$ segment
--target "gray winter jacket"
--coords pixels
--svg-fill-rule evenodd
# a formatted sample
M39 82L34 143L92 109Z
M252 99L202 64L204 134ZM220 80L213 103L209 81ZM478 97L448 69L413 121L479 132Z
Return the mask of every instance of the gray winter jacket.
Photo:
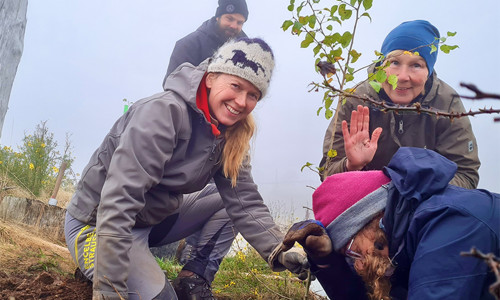
M125 291L129 260L128 253L131 243L131 228L136 227L145 227L158 224L178 207L183 194L200 190L213 178L221 195L227 211L236 227L246 240L266 259L282 239L282 234L276 226L253 181L249 163L241 167L236 187L232 188L231 181L222 174L221 155L224 145L223 133L217 139L212 133L211 126L196 105L196 92L207 67L206 61L196 67L185 63L168 78L167 91L138 101L131 106L128 112L118 119L91 158L83 173L75 194L68 206L68 213L84 223L97 225L97 235L96 266L94 272L94 289L100 291L114 291L104 276L120 291Z
M217 49L225 43L228 39L222 34L221 34L217 24L216 18L212 16L212 18L202 23L202 25L193 32L177 41L170 57L170 60L167 71L163 84L164 91L167 88L165 84L169 75L179 66L184 62L188 62L195 66L199 65L203 61L213 55ZM238 37L246 37L245 33L241 31Z
M476 140L468 117L463 117L452 121L448 118L424 114L418 114L414 112L383 112L359 99L349 98L339 111L338 121L335 128L332 120L325 135L323 150L323 157L319 167L325 167L324 171L328 175L347 171L346 166L346 159L342 130L340 121L345 120L350 123L351 112L361 105L370 107L370 133L379 126L383 129L374 158L364 169L370 170L380 170L386 166L396 151L402 146L425 148L433 150L444 156L458 165L458 171L450 183L459 186L471 189L476 188L479 180L478 170L480 165ZM434 71L425 86L426 93L423 97L419 96L413 101L417 101L424 107L429 107L448 112L464 112L465 110L461 100L454 89L437 77ZM366 82L356 89L357 95L366 95L378 101L383 100L391 102L383 90L379 94ZM337 157L327 158L329 149L337 150ZM335 130L333 145L331 139L333 130Z

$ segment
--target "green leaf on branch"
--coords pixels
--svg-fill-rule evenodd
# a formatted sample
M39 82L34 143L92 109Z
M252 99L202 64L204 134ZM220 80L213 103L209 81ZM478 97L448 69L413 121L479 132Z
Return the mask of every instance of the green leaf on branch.
M309 27L312 29L314 29L316 23L316 19L317 20L315 15L313 15L309 17Z
M319 109L317 111L317 116L319 116L321 111L323 108L324 107L319 107Z
M314 40L315 32L310 32L308 33L307 33L305 38L301 43L301 47L303 48L307 48Z
M323 100L325 100L325 108L328 109L330 108L332 103L333 103L333 99L331 97L327 97Z
M458 45L441 45L440 48L440 50L447 54L449 54L450 51L455 49L458 48Z
M329 25L325 28L328 28L326 29L330 31L334 28L333 27L332 25Z
M286 8L290 11L293 11L294 10L294 6L295 5L291 4Z
M304 1L299 7L297 7L296 11L298 16L299 14L300 16L300 13L303 7Z
M301 167L301 172L302 172L304 168L308 168L314 164L307 162L306 163L306 164Z
M387 79L387 75L385 71L381 69L382 70L378 70L375 75L375 80L379 82L380 83L382 83L386 81Z
M339 42L341 43L342 47L347 48L351 42L352 40L352 35L349 31L345 31L341 38Z
M359 53L355 50L353 48L350 52L351 58L352 56L351 63L355 63L359 58L361 55L361 53ZM350 73L352 73L351 71Z
M369 10L372 6L373 2L373 0L363 0L363 6L365 10Z
M354 80L354 76L351 74L345 74L345 80L346 82L350 82L350 81Z
M301 32L302 24L299 22L295 22L292 29L292 32L299 35Z
M352 10L346 9L346 4L342 4L341 6L340 4L338 11L342 21L344 21L348 19L352 16Z
M341 37L339 33L338 34L337 32L332 35L325 36L323 43L328 46L331 46L338 42Z
M309 16L300 16L299 19L299 21L301 25L305 25L308 24L309 20Z
M328 121L333 115L333 111L330 109L326 109L325 112L325 117Z
M369 81L369 83L376 92L379 93L379 92L381 88L381 83L377 81Z
M327 152L327 156L331 158L333 158L337 156L337 151L332 149L331 149Z
M294 24L293 21L289 20L286 20L282 25L283 31L289 30L287 29Z
M360 18L364 16L368 17L370 20L371 23L372 21L371 16L367 13L366 12L364 13L360 16Z
M315 57L321 49L321 44L317 44L314 48L313 51Z
M397 86L398 79L396 75L393 74L389 76L387 80L390 85L392 86L393 90L395 90Z
M457 32L449 32L448 30L447 35L448 37L452 37L456 35Z
M351 6L355 6L355 5L357 1L358 0L351 0L350 3Z
M338 7L339 6L335 5L331 7L330 12L330 16L333 17L335 12L337 11Z
M341 47L338 47L337 49L330 51L330 54L332 58L339 57L341 57L343 52ZM335 61L335 59L331 60L334 61Z
M433 44L429 46L432 48L431 49L430 53L436 52L437 51L437 47Z

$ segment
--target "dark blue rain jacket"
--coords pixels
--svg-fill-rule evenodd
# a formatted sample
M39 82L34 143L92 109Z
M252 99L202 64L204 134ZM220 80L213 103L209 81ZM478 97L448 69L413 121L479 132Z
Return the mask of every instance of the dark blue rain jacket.
M391 296L396 299L494 299L487 289L495 280L495 275L481 259L461 256L460 252L469 252L473 246L484 253L492 253L499 257L500 253L499 237L500 233L500 195L483 190L469 190L447 184L457 171L455 164L434 151L418 148L402 147L397 151L384 171L391 178L388 200L383 220L383 224L389 241L389 254L397 268L391 279L392 283ZM365 290L358 275L353 274L340 258L334 254L330 268L321 270L313 266L313 270L331 299L366 299Z

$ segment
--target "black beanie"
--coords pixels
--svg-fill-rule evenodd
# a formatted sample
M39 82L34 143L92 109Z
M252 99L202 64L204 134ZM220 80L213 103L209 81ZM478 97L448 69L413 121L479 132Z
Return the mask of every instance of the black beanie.
M248 10L247 5L245 0L220 0L218 1L219 5L215 13L215 17L219 17L224 14L231 14L238 13L244 16L245 20L245 22L248 18Z

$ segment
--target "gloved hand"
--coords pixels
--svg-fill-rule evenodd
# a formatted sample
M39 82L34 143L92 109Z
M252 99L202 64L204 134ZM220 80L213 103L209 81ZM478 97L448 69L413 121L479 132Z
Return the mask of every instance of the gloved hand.
M287 269L291 272L298 275L299 279L303 280L307 279L309 267L309 262L308 264L307 256L303 249L298 248L294 247L285 252L280 252L277 258L280 263Z
M332 251L332 244L324 226L323 226L321 222L314 220L307 220L298 222L292 225L285 236L283 242L283 251L290 249L297 242L300 244L313 260L322 258L328 256Z

